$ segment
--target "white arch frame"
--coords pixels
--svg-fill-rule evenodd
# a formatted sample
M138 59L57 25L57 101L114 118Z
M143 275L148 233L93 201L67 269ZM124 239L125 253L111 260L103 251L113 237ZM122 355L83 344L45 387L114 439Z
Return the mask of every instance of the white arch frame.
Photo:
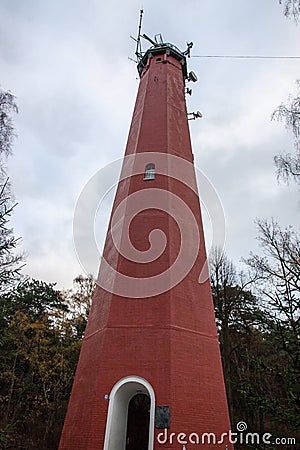
M149 437L148 442L148 450L153 450L154 438L155 405L155 396L153 388L148 381L138 376L128 376L118 381L113 387L109 396L109 404L107 417L105 437L103 450L125 450L127 426L128 404L132 397L138 393L143 393L149 395L150 399Z

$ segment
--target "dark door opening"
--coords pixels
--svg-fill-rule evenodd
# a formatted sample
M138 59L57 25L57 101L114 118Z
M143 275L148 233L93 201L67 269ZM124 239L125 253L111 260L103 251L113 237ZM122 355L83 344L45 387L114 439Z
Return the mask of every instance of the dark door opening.
M136 394L130 401L128 407L127 431L126 438L126 450L148 450L149 431L150 411L150 400L147 394Z

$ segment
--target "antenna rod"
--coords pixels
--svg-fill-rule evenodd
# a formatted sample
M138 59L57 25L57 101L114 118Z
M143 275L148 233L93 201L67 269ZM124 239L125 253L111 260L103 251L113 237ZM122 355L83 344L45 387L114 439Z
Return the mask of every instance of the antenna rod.
M145 34L143 34L142 37L147 40L151 43L153 43L151 44L156 47L159 45L154 41L150 38L150 37Z
M138 59L141 57L141 42L140 44L142 21L143 15L143 11L141 8L140 12L140 16L138 32L137 43L135 55L136 55Z

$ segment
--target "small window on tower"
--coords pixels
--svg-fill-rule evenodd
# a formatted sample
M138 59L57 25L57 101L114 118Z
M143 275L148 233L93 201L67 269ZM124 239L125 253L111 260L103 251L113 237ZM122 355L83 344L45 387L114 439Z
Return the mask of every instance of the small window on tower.
M151 180L155 179L155 165L154 163L150 163L146 165L145 169L145 173L144 180Z

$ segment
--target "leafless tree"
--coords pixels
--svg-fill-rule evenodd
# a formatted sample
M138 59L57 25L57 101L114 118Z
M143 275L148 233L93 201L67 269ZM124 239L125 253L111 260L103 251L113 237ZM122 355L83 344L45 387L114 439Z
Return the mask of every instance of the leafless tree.
M18 111L17 105L13 94L9 92L5 92L0 89L0 158L6 157L12 153L12 143L15 136L14 128L12 120L12 113L17 113Z
M300 12L300 0L279 0L279 3L283 5L283 11L285 16L289 18L291 18L297 23L299 18Z
M252 254L245 261L248 266L259 276L254 286L256 293L264 303L265 307L269 314L270 322L273 326L281 340L283 349L294 359L295 364L299 362L300 308L300 235L291 227L282 229L275 220L258 220L257 224L259 231L258 239L262 249L262 255Z
M282 104L272 113L272 120L284 121L287 129L292 130L294 135L295 151L294 155L290 153L277 155L274 158L277 169L278 180L282 179L284 182L288 183L293 180L300 185L300 80L297 80L297 91L296 96L290 96L288 100L287 104Z
M5 92L0 89L0 292L5 291L10 284L20 275L21 263L23 259L22 255L15 255L15 249L19 240L15 238L12 230L9 226L9 221L15 206L9 180L7 176L5 163L8 155L12 154L12 144L15 134L11 114L18 111L14 96L9 92Z

